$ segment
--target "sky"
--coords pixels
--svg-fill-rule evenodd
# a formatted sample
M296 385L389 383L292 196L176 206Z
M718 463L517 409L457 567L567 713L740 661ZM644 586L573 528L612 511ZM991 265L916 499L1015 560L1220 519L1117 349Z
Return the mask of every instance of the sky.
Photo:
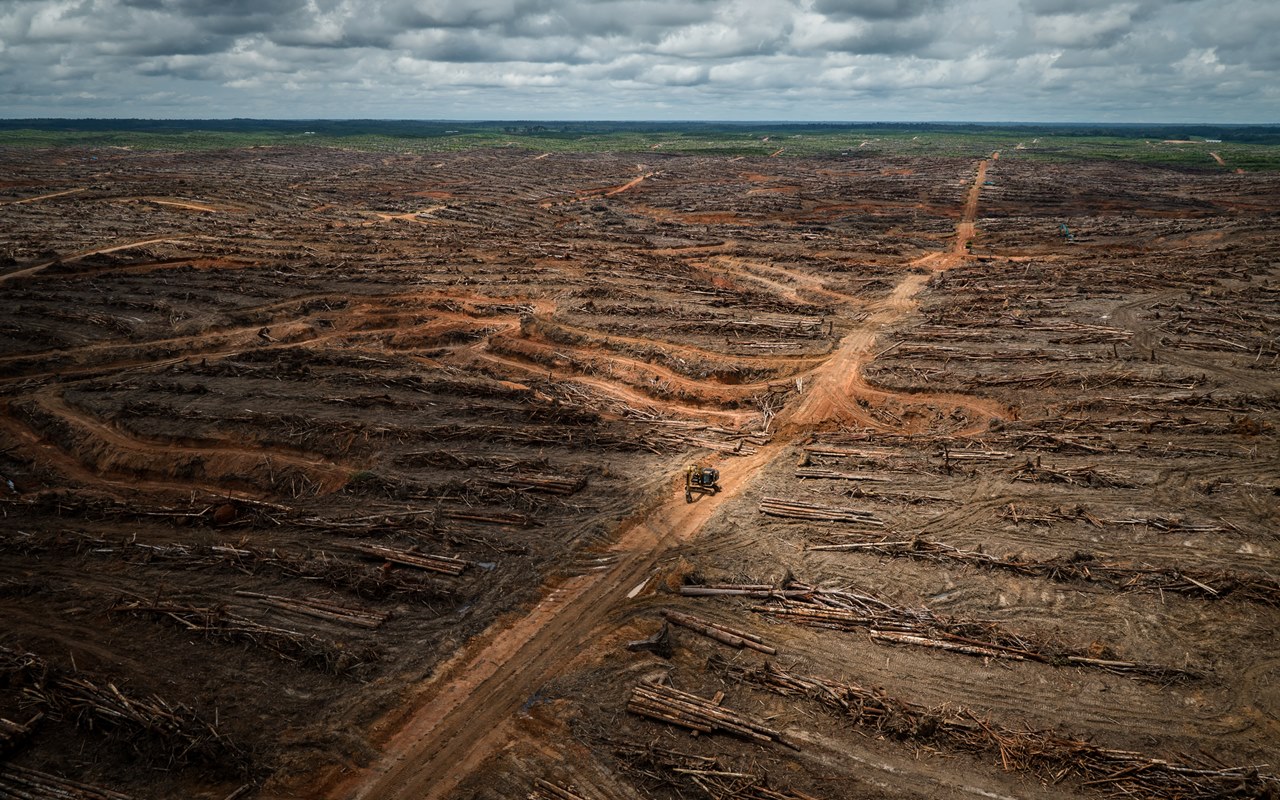
M623 0L0 0L0 118L30 117L547 120L1044 121L1280 123L1280 0Z

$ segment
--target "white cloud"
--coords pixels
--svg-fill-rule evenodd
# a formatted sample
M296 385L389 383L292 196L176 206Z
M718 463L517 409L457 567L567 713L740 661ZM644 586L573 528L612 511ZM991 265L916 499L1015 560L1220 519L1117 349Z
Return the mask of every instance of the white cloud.
M1280 114L1274 77L1280 66L1280 4L1269 0L812 0L78 0L9 0L0 4L0 112L4 116L356 116L496 118L525 117L879 119L1148 119L1272 121Z

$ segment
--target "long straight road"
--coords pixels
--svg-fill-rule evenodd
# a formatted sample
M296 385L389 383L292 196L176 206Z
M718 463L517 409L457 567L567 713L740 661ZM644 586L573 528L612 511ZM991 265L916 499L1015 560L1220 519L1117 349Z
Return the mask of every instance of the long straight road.
M507 737L507 724L521 706L566 662L566 654L579 653L599 624L631 597L652 572L659 559L672 547L696 537L717 510L736 496L788 445L781 438L748 457L724 457L719 464L723 492L688 505L673 484L669 498L625 525L611 551L617 558L609 570L576 576L550 589L537 607L515 621L501 620L449 663L416 696L417 706L404 724L385 744L383 758L378 764L332 787L327 795L335 800L424 800L447 797ZM915 309L915 296L927 285L926 274L913 268L902 277L891 296L852 328L829 359L811 375L811 383L798 402L780 415L781 429L797 439L849 405L845 396L860 389L860 369L874 357L876 336ZM926 266L937 271L963 262L967 244L973 236L978 197L990 160L980 162L949 252L937 254ZM983 406L979 411L998 417L999 410Z

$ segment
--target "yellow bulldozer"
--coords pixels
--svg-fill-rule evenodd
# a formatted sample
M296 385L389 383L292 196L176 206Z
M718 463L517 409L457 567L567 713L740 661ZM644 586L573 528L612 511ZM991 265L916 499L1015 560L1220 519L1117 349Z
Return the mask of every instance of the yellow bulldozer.
M693 465L686 468L684 485L686 502L691 504L694 500L694 493L715 495L722 489L718 483L720 475L718 470L713 468Z

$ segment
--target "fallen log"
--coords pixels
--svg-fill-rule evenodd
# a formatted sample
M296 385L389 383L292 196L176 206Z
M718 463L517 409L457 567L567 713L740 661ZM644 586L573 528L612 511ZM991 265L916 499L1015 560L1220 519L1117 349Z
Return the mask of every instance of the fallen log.
M850 473L811 467L802 467L796 469L794 473L795 477L801 478L843 480L883 483L894 482L891 478L865 473Z
M129 795L83 783L49 773L12 764L2 764L0 768L0 797L13 798L17 800L132 800Z
M586 484L586 479L582 477L566 478L550 476L513 474L507 475L498 474L486 476L485 480L492 485L535 491L564 496L571 495L582 489Z
M74 669L61 669L32 654L0 647L0 674L11 688L18 689L24 704L37 706L52 719L69 719L86 728L121 735L142 753L145 747L155 748L162 760L172 765L199 762L203 764L248 767L249 756L207 721L182 704L169 702L157 695L142 695L123 691L112 683Z
M788 500L775 497L766 497L760 503L759 510L766 515L778 517L811 521L827 521L866 525L874 527L884 527L884 522L870 512L859 509L829 506Z
M873 596L844 590L818 588L793 581L784 589L759 589L759 585L749 584L738 587L682 587L706 593L709 588L720 594L732 594L762 598L765 602L750 609L782 620L815 627L847 631L866 631L873 641L931 647L979 657L995 657L1020 661L1032 661L1055 666L1073 665L1100 669L1159 682L1189 681L1203 677L1195 670L1125 660L1071 649L1054 641L1040 641L1010 632L997 623L983 620L939 617L926 607L913 608L897 607Z
M822 677L790 673L767 661L763 666L749 666L714 657L710 666L725 676L762 687L781 696L803 698L816 703L836 715L895 739L953 751L989 755L1004 769L1030 772L1046 783L1058 783L1069 776L1081 781L1080 786L1106 791L1109 796L1143 797L1153 800L1207 800L1225 797L1268 797L1280 794L1280 776L1263 772L1266 765L1204 767L1129 751L1102 748L1082 739L1056 731L998 726L970 709L949 704L934 709L872 688L838 682Z
M776 649L765 644L759 636L702 619L692 615L669 609L662 612L663 616L669 621L737 649L749 648L770 655L776 655Z
M588 800L584 797L574 790L557 783L553 783L539 777L534 783L534 787L527 796L527 800Z
M780 732L730 710L719 706L717 702L656 683L641 683L633 688L627 707L629 712L701 733L723 732L762 743L777 742L793 749L800 748L786 740Z
M381 559L391 563L456 576L460 575L470 566L471 562L452 557L432 555L397 549L377 544L350 544L345 548L355 552Z
M1043 560L1014 556L998 557L978 551L964 550L933 540L918 537L910 540L845 542L809 546L808 550L834 552L871 552L879 555L937 562L966 564L980 568L1006 571L1025 576L1036 576L1063 583L1080 582L1103 586L1119 591L1166 591L1208 599L1234 598L1280 607L1280 582L1267 575L1235 572L1186 569L1172 565L1163 567L1102 561L1087 553L1080 553ZM1018 510L1010 506L1011 519L1028 519Z
M332 602L315 599L282 597L241 590L237 590L234 595L255 599L266 605L318 618L350 624L371 629L379 628L390 616L389 612L377 612L343 606Z

